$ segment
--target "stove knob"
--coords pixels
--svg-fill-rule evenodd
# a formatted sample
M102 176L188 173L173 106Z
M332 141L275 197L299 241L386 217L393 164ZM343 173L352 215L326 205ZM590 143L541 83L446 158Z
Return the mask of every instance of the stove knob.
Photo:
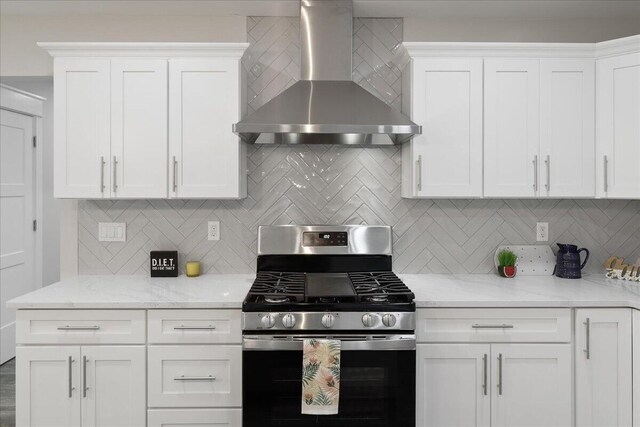
M395 326L396 322L396 318L393 314L387 313L383 315L382 320L383 324L388 327L392 327Z
M375 317L374 315L370 313L367 313L362 316L362 322L365 327L370 327L374 326L375 321Z
M330 328L334 325L335 321L335 316L332 314L324 314L321 320L322 324L325 328Z
M272 314L265 314L261 319L261 323L262 327L267 329L271 328L275 326L275 316Z
M282 318L282 322L285 327L288 328L292 328L294 327L296 323L296 319L294 315L292 314L285 314Z

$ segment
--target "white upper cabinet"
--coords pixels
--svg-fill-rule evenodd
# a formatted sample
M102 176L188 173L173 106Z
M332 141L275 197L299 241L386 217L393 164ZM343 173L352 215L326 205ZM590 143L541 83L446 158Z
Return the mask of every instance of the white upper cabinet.
M411 97L408 107L412 120L422 126L422 134L414 137L412 142L404 146L403 151L403 197L453 197L476 198L482 195L482 58L416 58L411 61L409 73L412 87L410 91Z
M172 59L169 64L170 68L169 94L171 101L169 109L170 127L169 147L171 170L170 198L239 198L246 197L246 171L244 151L246 147L232 131L232 124L241 119L240 98L240 58L207 58L205 59Z
M111 63L111 163L112 175L110 193L112 198L165 198L167 194L167 61L160 59L113 59Z
M108 164L110 153L110 64L108 59L58 58L54 64L54 195L59 198L101 198L108 194L110 184Z
M484 70L485 93L484 100L484 194L488 197L535 197L539 195L539 185L538 181L540 165L539 138L539 59L485 59Z
M246 198L245 146L232 131L232 124L241 119L241 72L240 59L247 43L143 43L40 43L54 58L55 109L54 114L54 188L56 197L89 199L174 198Z
M595 115L595 67L593 59L541 59L540 64L540 154L539 197L586 198L595 196L595 171L594 167L595 147L594 125Z
M597 197L640 199L640 52L606 58L597 60L597 137L596 174L597 180L596 191Z

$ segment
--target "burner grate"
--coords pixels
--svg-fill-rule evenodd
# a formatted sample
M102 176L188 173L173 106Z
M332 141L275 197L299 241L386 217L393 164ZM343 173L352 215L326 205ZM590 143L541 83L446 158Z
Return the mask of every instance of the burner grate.
M299 302L304 299L305 283L305 273L275 272L259 272L249 292L249 296L261 299L265 302L271 304L275 304L289 302Z
M405 284L392 272L362 272L360 273L349 273L349 276L356 292L362 301L373 302L391 302L403 300L407 300L412 301L415 296Z

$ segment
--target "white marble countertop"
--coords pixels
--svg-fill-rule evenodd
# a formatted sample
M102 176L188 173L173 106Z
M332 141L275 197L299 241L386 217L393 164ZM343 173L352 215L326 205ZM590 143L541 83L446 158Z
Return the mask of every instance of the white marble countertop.
M578 280L559 279L552 276L519 276L513 279L505 279L495 275L462 275L406 274L400 276L416 295L417 308L474 307L629 307L640 309L640 285L622 281L605 279L601 276L591 276ZM56 283L9 301L7 307L19 309L47 309L84 308L88 309L129 308L239 308L254 279L254 274L211 274L195 278L150 278L142 276L82 276Z

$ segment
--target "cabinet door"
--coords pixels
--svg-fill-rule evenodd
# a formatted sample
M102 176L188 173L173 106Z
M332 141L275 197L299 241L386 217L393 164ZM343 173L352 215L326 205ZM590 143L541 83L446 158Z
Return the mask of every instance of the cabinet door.
M237 58L211 58L209 59L175 59L169 61L169 88L170 106L169 110L170 170L169 196L175 198L238 198L246 196L246 167L244 163L244 145L232 131L232 124L240 119L240 64Z
M437 427L490 426L489 368L490 346L481 344L424 344L417 346L417 395L416 399L417 417L417 425L425 427Z
M595 62L591 59L542 59L540 63L540 109L541 113L540 130L540 152L541 158L540 195L550 197L595 197L595 132L593 124L595 119Z
M17 360L16 369L16 425L23 427L80 427L80 348L76 346L58 347L25 347L19 346L16 351Z
M596 134L597 144L596 171L597 183L597 197L640 199L640 142L640 52L621 56L597 60L597 109Z
M167 61L154 59L123 59L111 61L111 126L112 130L110 168L112 180L110 190L112 198L167 198L167 156L168 152L167 125Z
M518 426L547 427L572 426L572 381L571 344L493 344L491 368L492 376L492 426L516 427Z
M83 346L80 363L82 370L82 383L79 389L79 393L82 397L82 427L106 427L110 426L127 427L143 426L146 421L146 355L145 346Z
M109 60L98 59L56 58L54 62L54 148L54 196L60 198L101 198L107 196L110 182L107 163L110 155L110 100Z
M576 314L576 338L575 342L576 380L576 423L580 426L630 426L632 422L632 330L630 309L577 309Z
M635 427L640 427L640 310L634 310L633 315L633 394L633 418Z
M490 59L485 61L484 68L485 95L484 100L485 141L484 146L484 196L489 197L536 197L539 193L539 61L535 59Z
M413 161L411 165L417 168L412 176L416 177L414 185L414 195L421 197L482 197L482 191L482 59L437 59L419 58L413 60L412 119L423 126L423 133L412 139Z

